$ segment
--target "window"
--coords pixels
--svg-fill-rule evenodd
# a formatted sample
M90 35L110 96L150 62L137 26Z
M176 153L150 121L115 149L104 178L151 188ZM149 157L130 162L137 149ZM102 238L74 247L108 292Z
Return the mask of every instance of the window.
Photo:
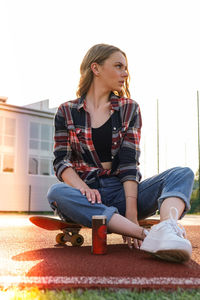
M52 169L53 147L53 125L33 122L31 122L30 124L30 128L29 151L29 174L38 175L45 175L49 176L54 175L53 169Z
M12 155L4 154L3 159L3 172L14 172L14 155Z
M3 141L3 118L4 117L0 116L0 147L2 145Z
M52 154L53 148L53 126L48 124L42 124L31 122L30 125L30 136L29 147L34 153L34 150L38 150L42 153L43 151L43 155L48 154L46 155Z
M14 172L15 157L14 152L15 154L16 131L16 119L0 116L0 154L1 152L0 159L0 169L1 171L10 173Z
M51 160L48 158L30 157L29 158L29 174L38 175L38 174L42 175L46 175L50 176L54 175L53 164L52 160Z
M38 166L39 164L38 159L37 159L33 157L29 157L29 174L38 174L38 169L39 171Z
M40 159L40 174L45 175L50 175L50 161L47 159Z

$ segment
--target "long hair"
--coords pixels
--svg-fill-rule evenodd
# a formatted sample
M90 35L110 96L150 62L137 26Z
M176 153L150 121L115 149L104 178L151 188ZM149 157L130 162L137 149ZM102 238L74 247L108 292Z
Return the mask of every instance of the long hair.
M97 44L90 48L84 57L80 67L80 79L78 89L76 93L77 97L80 97L87 93L90 87L93 80L93 72L91 69L91 64L95 62L101 65L103 64L105 60L109 58L114 52L121 52L124 56L126 60L127 66L127 70L128 76L126 77L123 89L119 92L115 91L111 91L113 92L120 97L125 96L129 98L130 98L129 86L130 76L128 70L128 66L127 57L125 53L123 51L116 47L111 45L105 44Z

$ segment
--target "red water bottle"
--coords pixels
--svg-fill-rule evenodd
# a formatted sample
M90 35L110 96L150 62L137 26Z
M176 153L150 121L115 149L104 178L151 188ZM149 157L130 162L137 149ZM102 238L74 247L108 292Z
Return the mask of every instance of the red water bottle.
M107 251L107 229L106 220L106 216L102 215L92 216L92 253L95 254L105 254Z

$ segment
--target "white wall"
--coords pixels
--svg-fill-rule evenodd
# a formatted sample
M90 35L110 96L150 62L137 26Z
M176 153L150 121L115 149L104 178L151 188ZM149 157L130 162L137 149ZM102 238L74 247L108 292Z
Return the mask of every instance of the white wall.
M38 111L38 117L36 113L31 115L31 111L20 113L13 109L9 111L7 110L0 109L0 115L4 117L16 118L16 143L14 152L15 156L15 169L14 173L6 173L0 172L0 211L28 211L30 207L30 211L52 211L47 201L46 196L48 190L51 185L58 182L55 176L35 175L28 175L29 149L29 124L31 120L42 120L47 123L52 124L53 116L50 114L45 117L40 117Z

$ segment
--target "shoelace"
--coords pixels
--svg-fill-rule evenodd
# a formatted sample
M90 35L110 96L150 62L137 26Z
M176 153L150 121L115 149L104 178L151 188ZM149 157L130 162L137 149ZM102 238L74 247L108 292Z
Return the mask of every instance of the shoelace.
M167 228L171 229L171 231L175 232L177 235L183 238L186 238L186 234L185 230L183 226L177 222L178 218L178 212L176 208L175 207L171 207L170 210L170 219L169 219L165 221L160 223L160 229L162 226L166 226L166 223L169 227Z
M169 221L170 220L168 224L172 224L171 225L173 229L176 233L178 236L186 238L186 234L185 230L183 226L177 222L178 218L178 211L175 207L171 207L170 210L170 217ZM175 216L173 214L174 212Z

